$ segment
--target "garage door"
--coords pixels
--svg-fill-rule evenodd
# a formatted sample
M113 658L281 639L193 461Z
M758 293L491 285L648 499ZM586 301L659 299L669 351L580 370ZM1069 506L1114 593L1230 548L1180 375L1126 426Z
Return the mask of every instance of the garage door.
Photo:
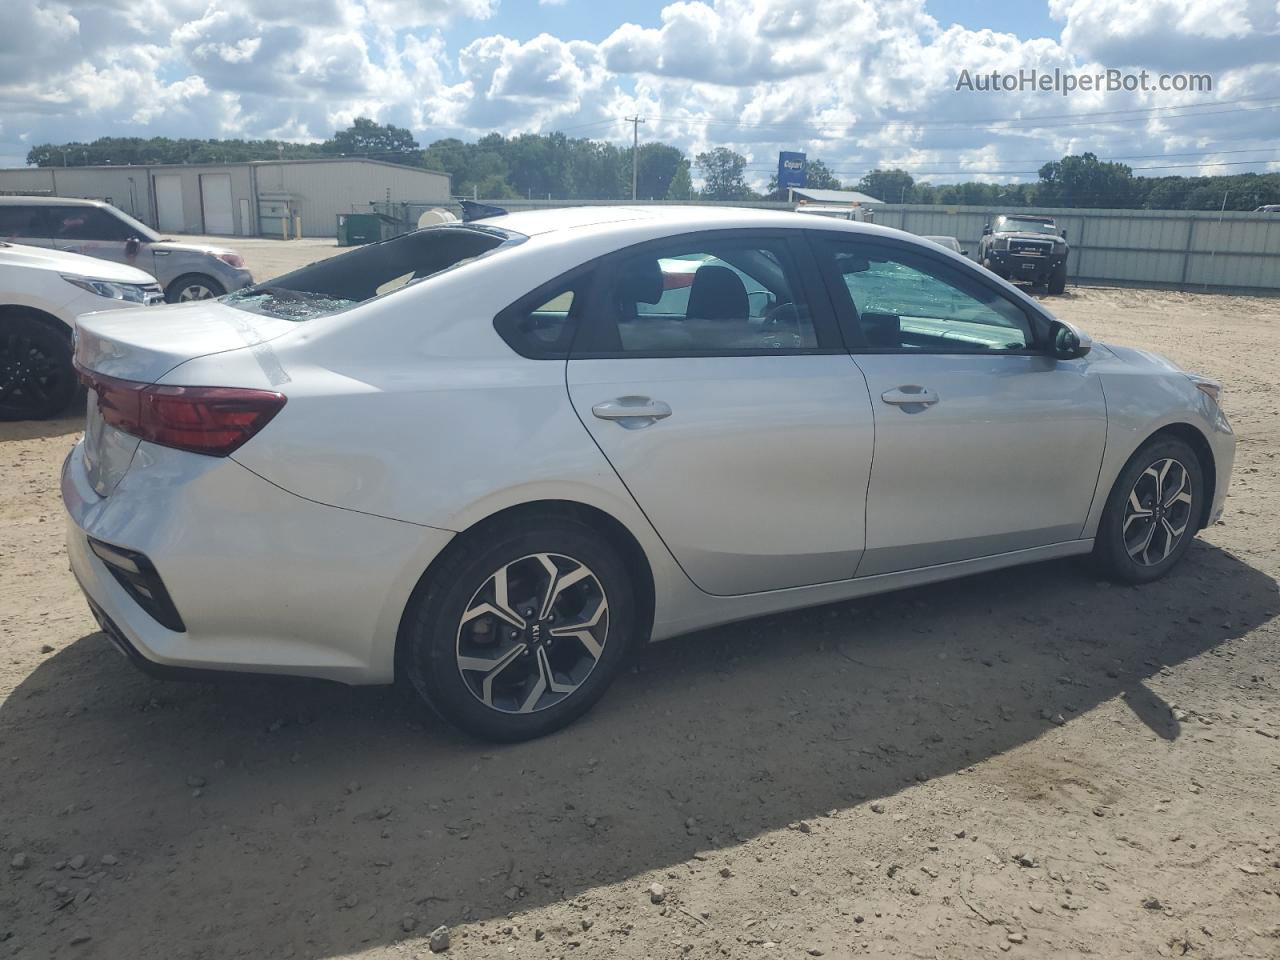
M232 194L231 189L231 178L229 174L206 174L200 176L204 224L204 233L229 235L234 233Z
M182 199L181 177L177 175L158 175L153 178L157 209L157 228L164 233L179 233L185 230L185 220Z

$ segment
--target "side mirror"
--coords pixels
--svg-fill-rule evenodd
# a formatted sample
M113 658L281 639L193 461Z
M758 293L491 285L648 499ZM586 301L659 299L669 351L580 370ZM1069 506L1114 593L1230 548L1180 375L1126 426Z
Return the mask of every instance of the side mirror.
M969 253L968 249L963 248L959 251L962 256L967 256L970 254Z
M140 240L136 237L130 237L125 244L125 254L129 257L133 257L137 255L140 249Z
M1061 321L1055 321L1050 325L1049 336L1049 353L1058 360L1070 360L1082 357L1089 353L1091 348L1091 340L1085 335Z
M983 236L988 235L992 232L990 223L986 223L983 227L982 232Z
M1067 239L1067 232L1065 229L1061 231L1061 238L1065 240Z

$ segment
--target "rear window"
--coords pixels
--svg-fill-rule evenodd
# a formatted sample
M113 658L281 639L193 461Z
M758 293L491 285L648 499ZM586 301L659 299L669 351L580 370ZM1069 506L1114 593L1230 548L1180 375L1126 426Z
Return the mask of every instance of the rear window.
M326 259L269 281L237 291L222 298L227 305L286 320L304 321L334 314L380 296L392 294L412 284L524 239L520 235L494 228L449 226L427 228Z

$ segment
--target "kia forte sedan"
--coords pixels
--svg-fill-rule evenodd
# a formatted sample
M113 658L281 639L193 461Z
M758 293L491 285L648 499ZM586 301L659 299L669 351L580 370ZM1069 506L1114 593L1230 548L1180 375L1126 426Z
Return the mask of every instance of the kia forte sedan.
M1099 345L1003 280L927 240L868 224L746 209L612 207L538 211L428 228L336 257L216 300L95 316L80 324L75 359L89 390L87 431L62 470L72 567L105 633L138 665L169 672L232 671L306 675L363 684L405 681L445 719L481 737L512 741L542 735L572 721L598 700L634 646L721 623L1068 555L1091 554L1109 575L1136 584L1163 576L1184 556L1195 533L1221 515L1235 443L1219 404L1220 385L1144 350Z

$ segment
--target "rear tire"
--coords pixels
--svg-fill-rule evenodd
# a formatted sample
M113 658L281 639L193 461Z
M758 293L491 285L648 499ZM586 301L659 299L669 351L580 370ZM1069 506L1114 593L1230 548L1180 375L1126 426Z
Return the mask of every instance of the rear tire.
M1047 284L1049 293L1056 295L1064 294L1067 281L1067 272L1065 261L1056 267L1050 276Z
M36 318L19 314L0 318L0 420L33 420L54 418L65 412L78 393L79 386L72 364L72 349L69 331L62 331Z
M224 286L216 280L206 275L194 274L181 275L169 285L165 293L165 298L168 303L174 303L210 299L224 295L226 291Z
M1174 437L1158 437L1144 444L1128 461L1118 477L1107 500L1095 540L1094 558L1104 573L1126 583L1146 583L1166 575L1185 554L1200 525L1206 491L1202 465L1195 451L1186 443Z
M400 637L401 668L415 691L438 715L470 735L487 740L511 742L536 738L562 728L583 714L602 696L628 653L635 631L635 599L626 565L613 547L590 528L571 519L535 516L515 526L475 531L434 570L406 609Z

